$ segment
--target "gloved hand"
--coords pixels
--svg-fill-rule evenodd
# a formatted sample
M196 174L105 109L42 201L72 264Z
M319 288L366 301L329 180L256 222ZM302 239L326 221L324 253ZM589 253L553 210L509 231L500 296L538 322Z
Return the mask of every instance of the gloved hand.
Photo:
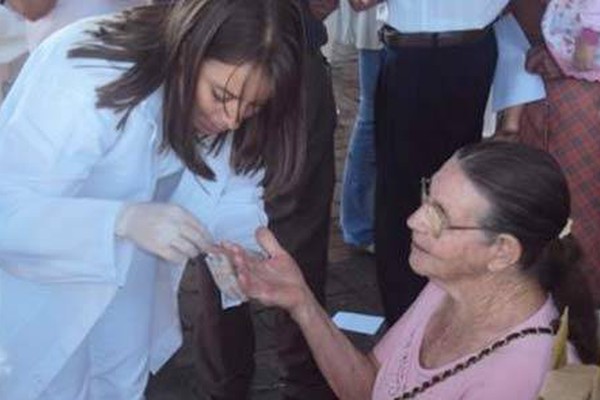
M131 240L139 247L149 252L157 255L168 261L181 264L203 252L207 252L212 248L213 238L206 228L204 228L194 215L177 205L164 203L130 203L124 207L116 222L115 232L117 236Z

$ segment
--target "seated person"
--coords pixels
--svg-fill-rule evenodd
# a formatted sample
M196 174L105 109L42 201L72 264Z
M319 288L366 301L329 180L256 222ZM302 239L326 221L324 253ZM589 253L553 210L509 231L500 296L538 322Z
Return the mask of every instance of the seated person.
M422 205L407 220L413 236L409 263L415 272L429 279L429 283L409 309L367 356L363 354L337 329L312 295L294 261L279 245L271 233L262 227L256 234L269 258L261 260L246 253L238 246L226 245L238 271L239 284L247 295L264 303L285 308L301 328L321 369L333 389L341 399L503 399L536 399L549 366L557 315L567 305L570 310L570 360L576 362L597 363L596 321L589 292L578 268L578 248L575 238L569 234L570 197L565 177L555 160L545 152L514 143L484 142L459 149L431 179L423 179Z

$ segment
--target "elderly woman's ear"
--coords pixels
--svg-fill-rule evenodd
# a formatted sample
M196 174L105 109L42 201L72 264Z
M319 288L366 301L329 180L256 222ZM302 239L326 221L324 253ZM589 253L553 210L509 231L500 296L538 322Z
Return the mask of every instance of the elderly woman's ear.
M515 236L508 234L499 234L496 238L490 248L491 256L488 265L488 270L491 272L499 272L516 265L520 260L522 252L522 247L520 242Z

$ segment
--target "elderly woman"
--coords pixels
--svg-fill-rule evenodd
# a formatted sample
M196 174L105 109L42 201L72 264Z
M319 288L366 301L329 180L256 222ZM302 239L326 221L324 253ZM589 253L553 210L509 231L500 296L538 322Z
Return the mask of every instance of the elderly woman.
M262 229L256 235L270 258L260 261L233 245L227 245L238 269L240 286L249 296L267 304L285 308L301 328L323 373L338 396L343 399L521 399L535 399L549 366L555 321L561 308L570 307L571 359L597 363L596 322L589 293L577 266L578 250L575 239L566 232L570 211L570 198L565 177L552 157L541 151L512 143L487 142L462 148L430 179L423 179L422 205L407 220L412 231L411 266L415 272L429 279L429 283L402 318L392 327L369 355L360 353L333 324L308 289L293 259L283 251L269 231Z

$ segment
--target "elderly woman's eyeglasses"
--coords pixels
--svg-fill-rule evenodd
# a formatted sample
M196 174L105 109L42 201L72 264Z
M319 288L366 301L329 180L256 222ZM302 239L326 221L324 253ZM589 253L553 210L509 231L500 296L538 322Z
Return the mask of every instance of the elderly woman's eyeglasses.
M433 236L438 239L442 234L444 230L488 230L488 228L477 226L470 226L452 225L449 220L448 216L441 205L430 198L430 190L431 178L421 178L421 203L427 223Z

